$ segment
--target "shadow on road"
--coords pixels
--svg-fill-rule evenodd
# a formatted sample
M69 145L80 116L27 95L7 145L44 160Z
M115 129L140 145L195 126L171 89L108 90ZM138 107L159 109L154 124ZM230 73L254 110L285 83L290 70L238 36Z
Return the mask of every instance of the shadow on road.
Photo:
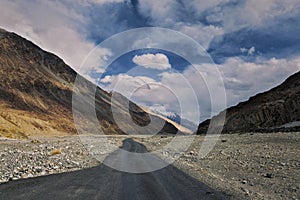
M195 199L228 199L228 197L216 191L188 175L171 165L157 171L146 173L135 174L123 172L113 169L103 164L99 166L78 171L52 175L22 180L13 181L0 185L0 199L20 199L24 200L31 199L41 199L45 200L62 199L101 199L106 200L111 199L134 200L151 200L186 199L190 200ZM122 149L130 152L143 153L148 152L145 146L131 139L125 139L123 143ZM118 150L105 159L117 160L119 155Z

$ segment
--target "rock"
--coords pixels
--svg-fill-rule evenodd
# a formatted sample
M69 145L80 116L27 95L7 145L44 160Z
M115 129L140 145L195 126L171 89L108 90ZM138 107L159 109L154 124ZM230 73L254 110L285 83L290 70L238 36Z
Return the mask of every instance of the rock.
M42 143L38 140L31 140L31 143L35 144L40 143Z
M75 152L77 153L75 154L79 155L83 155L83 152L80 150L79 150Z
M74 161L70 161L77 166L79 166L79 163Z
M246 194L244 195L249 195L250 193L250 191L249 190L245 188L241 188L241 190Z
M42 168L41 167L37 167L35 171L39 173L42 172Z
M45 171L43 171L39 174L42 176L43 176L47 175L47 172Z
M23 174L22 173L21 178L25 179L28 178L27 174Z
M35 177L30 173L26 176L29 178Z
M268 173L264 176L267 178L274 178L274 174L270 173Z
M53 155L51 156L56 155L63 153L61 151L61 150L62 149L54 149L50 151L50 155Z

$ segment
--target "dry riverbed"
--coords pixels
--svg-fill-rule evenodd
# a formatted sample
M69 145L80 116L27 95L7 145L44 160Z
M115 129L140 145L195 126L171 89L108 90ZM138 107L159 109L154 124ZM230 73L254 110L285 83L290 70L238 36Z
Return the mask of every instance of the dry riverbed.
M186 173L211 186L232 196L233 199L300 199L300 133L271 133L265 134L261 133L253 134L240 134L222 135L211 152L203 158L199 158L199 149L205 137L197 135L188 150L178 155L180 158L175 161L174 165ZM79 138L75 137L47 138L32 138L29 140L9 140L4 138L0 138L0 183L19 179L77 170L102 164L98 160L94 159L90 152L85 149ZM147 147L149 151L159 150L174 138L171 136L153 136L155 137L144 138L136 137L135 140L142 143ZM120 147L123 140L127 137L121 136L108 136L107 138L110 143ZM211 140L216 139L212 137L206 139ZM165 155L173 157L177 155Z

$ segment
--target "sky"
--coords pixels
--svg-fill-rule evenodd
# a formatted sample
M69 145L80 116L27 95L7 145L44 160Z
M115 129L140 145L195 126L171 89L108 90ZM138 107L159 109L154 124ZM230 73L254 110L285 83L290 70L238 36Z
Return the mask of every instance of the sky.
M225 108L247 100L253 95L267 90L283 82L287 77L300 70L300 0L283 1L279 0L212 0L208 1L196 0L82 0L75 1L66 0L0 0L0 27L18 34L32 41L44 49L57 55L78 72L107 90L115 90L143 105L162 113L181 113L183 117L197 123L216 114ZM211 62L192 63L182 56L168 50L156 48L132 49L110 63L106 62L116 53L110 48L101 46L102 43L116 34L142 27L156 27L165 28L176 31L189 37L196 43L202 47L210 58ZM180 45L180 49L186 52L186 55L193 54L187 45ZM155 40L161 43L166 43L164 35L158 36ZM207 86L206 75L211 80L222 80L222 84L213 81ZM197 107L186 98L195 96ZM218 74L209 72L213 68L218 70ZM213 109L211 104L219 104L223 106L217 106ZM223 87L226 95L219 94ZM134 88L128 94L126 88ZM117 45L131 45L123 44L121 39ZM196 114L200 109L200 117ZM150 45L151 41L144 40Z

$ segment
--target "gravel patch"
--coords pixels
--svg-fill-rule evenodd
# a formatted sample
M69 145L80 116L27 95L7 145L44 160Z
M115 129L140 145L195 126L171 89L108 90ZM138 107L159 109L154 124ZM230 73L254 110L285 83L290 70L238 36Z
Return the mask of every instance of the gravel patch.
M199 158L199 150L203 141L203 137L197 136L188 150L182 154L180 158L174 162L174 165L183 171L216 189L231 195L233 199L300 199L300 133L250 133L246 134L228 134L220 136L217 143L212 151L204 158ZM151 150L156 150L159 143L162 147L170 142L170 138L156 137L157 138L145 139L140 140Z
M27 178L65 172L78 170L92 166L99 165L99 162L90 156L78 139L75 137L73 138L57 139L53 138L48 140L44 139L37 139L25 141L11 140L6 141L2 139L0 143L0 182L6 182L11 180L15 180L23 178Z

